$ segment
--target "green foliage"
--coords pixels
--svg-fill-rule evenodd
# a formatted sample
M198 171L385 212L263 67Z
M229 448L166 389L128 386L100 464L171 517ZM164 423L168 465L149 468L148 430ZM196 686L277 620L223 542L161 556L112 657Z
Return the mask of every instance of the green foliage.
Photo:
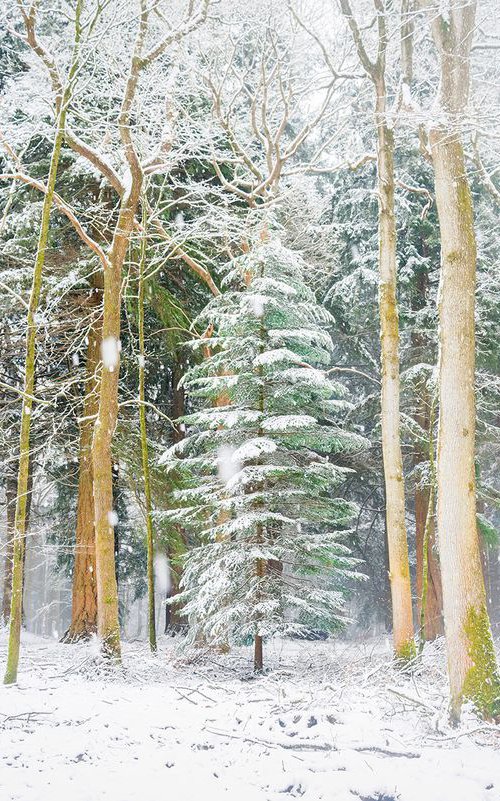
M185 486L171 495L176 507L162 516L195 532L197 545L187 555L182 583L185 611L190 617L193 638L201 633L213 642L240 641L249 636L305 632L318 623L333 631L341 619L345 586L355 575L356 563L344 541L356 507L334 493L351 471L339 464L342 458L365 447L366 440L343 430L342 417L351 406L343 397L342 388L325 374L331 357L331 339L324 329L330 318L303 281L306 266L297 255L274 241L260 245L231 263L224 283L225 293L211 301L196 321L202 329L213 322L214 332L209 338L191 343L196 352L202 345L210 354L188 371L183 383L198 409L182 419L189 429L187 438L167 451L163 461L185 478Z
M494 525L487 520L485 516L481 514L477 514L477 522L480 533L483 540L487 546L494 548L498 547L500 540L500 533Z

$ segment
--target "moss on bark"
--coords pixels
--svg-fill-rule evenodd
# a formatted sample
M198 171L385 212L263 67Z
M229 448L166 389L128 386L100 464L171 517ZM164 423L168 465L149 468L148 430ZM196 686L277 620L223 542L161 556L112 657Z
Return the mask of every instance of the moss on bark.
M478 609L470 606L464 627L467 638L469 656L473 663L466 676L463 687L463 700L470 700L481 715L488 720L500 717L500 676L497 669L496 658L486 606L484 604Z
M396 655L396 661L403 667L408 666L417 656L417 648L414 638L408 640L397 650Z

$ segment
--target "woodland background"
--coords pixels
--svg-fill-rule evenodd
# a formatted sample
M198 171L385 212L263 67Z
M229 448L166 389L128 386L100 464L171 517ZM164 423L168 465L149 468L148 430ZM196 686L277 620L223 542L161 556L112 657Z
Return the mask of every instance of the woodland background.
M172 422L200 406L179 382L217 335L194 321L222 290L229 265L270 238L307 265L304 278L317 303L330 314L327 329L333 343L329 369L345 394L340 427L367 440L364 447L340 462L351 471L338 492L357 506L347 542L367 580L346 583L348 633L363 636L393 631L396 604L414 633L430 640L443 634L442 575L462 575L465 598L472 569L463 558L470 546L480 560L492 633L500 626L499 341L499 12L497 0L430 2L225 2L90 2L3 3L0 37L1 174L0 205L0 435L1 439L3 619L11 617L12 560L23 458L26 488L23 626L34 634L56 638L97 628L97 590L75 584L75 569L88 576L95 531L107 551L107 577L116 574L118 613L124 639L151 637L151 582L148 625L148 582L156 575L155 612L157 632L165 627L165 595L177 592L183 557L195 541L169 513L176 477L165 465L165 452L186 435L186 423ZM463 229L472 212L477 255L463 251L452 222L438 215L438 133L462 151L454 156L455 181L464 186ZM459 507L473 482L478 525L467 523L467 543L446 528L458 563L441 559L435 521L436 495ZM436 441L442 406L442 391L452 398L451 417L465 428L477 419L474 464L450 436L451 459L434 473ZM52 172L55 188L38 301L31 323L36 359L31 390L26 384L27 311ZM388 543L397 527L407 534L413 611L391 594ZM457 247L451 317L438 318L438 293L443 260L453 268L450 235ZM405 509L384 479L384 436L386 466L400 437ZM453 340L455 387L444 387L437 367L439 336ZM389 370L394 404L381 413L381 387ZM95 414L109 422L109 443L95 440ZM21 419L30 426L29 450L19 446ZM185 625L175 604L169 611L170 628ZM95 464L106 470L108 449L110 470L96 489ZM393 286L396 306L384 305L384 286ZM381 355L380 325L393 352ZM87 563L75 567L75 542ZM470 359L475 357L475 387L470 387ZM472 308L475 327L459 316ZM421 615L423 575L426 583L425 615ZM145 485L144 433L147 429L147 476ZM389 283L382 278L385 246ZM109 355L100 345L114 336ZM54 141L61 148L54 172Z

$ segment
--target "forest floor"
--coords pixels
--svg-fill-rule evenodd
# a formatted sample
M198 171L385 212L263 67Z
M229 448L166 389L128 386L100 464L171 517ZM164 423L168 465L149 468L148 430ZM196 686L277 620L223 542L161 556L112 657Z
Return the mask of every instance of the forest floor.
M410 677L398 671L390 664L390 646L384 639L367 642L278 642L267 645L268 675L253 679L248 648L226 655L197 653L191 662L177 652L176 639L161 637L158 655L152 657L143 643L124 644L123 670L110 675L99 668L96 643L68 646L24 634L18 685L0 688L0 800L11 801L149 801L157 798L181 801L283 801L287 798L301 798L305 801L494 801L500 800L500 728L483 724L466 709L460 729L448 728L443 646L441 642L426 649L422 662ZM5 658L6 633L1 632L0 651L2 666Z

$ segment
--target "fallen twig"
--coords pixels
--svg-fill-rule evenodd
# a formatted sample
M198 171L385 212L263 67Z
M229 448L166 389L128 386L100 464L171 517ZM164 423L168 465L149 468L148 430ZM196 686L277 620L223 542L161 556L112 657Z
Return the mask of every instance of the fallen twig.
M370 752L381 753L387 756L395 757L399 757L412 759L421 757L421 754L417 752L404 752L394 751L376 746L361 746L350 749L359 752Z

